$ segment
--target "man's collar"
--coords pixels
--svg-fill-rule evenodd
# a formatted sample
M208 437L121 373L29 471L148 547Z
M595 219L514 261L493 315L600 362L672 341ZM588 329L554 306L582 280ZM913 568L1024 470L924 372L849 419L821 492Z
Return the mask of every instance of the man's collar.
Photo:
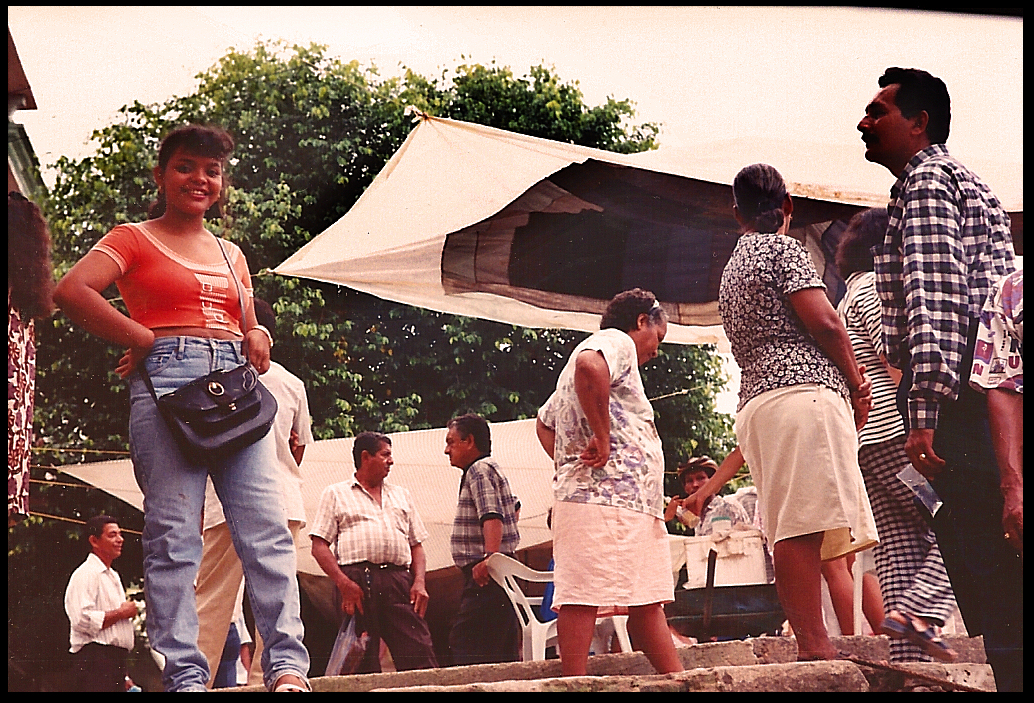
M466 474L470 468L473 464L485 459L487 459L491 456L489 452L480 456L465 467L461 469L461 473L460 490L462 491L463 486L465 481Z
M848 275L845 281L845 285L849 288L853 287L868 271L855 271Z
M894 199L898 198L906 180L919 165L926 160L935 156L948 156L948 151L945 143L935 143L925 148L916 153L909 161L899 177L891 189L891 195Z
M465 473L473 464L490 457L490 453L486 453L479 456L469 464L461 470Z
M92 557L95 562L95 567L99 567L103 572L112 568L110 564L105 564L104 560L95 552L91 550L87 558L87 562Z
M358 479L357 474L353 475L351 486L354 487L358 486L360 488L365 492L366 492L368 495L371 489L362 484L360 480ZM380 484L379 488L383 489L383 488L386 483L386 479Z

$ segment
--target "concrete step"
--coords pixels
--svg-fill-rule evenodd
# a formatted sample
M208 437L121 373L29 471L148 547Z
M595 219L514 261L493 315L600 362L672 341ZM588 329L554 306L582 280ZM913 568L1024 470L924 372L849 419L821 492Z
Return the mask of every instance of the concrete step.
M676 674L658 675L641 652L590 656L587 677L561 677L560 660L452 667L415 671L313 678L311 683L315 692L401 691L511 691L518 692L601 691L930 691L947 690L922 678L915 678L846 661L796 662L797 648L793 637L765 637L745 640L681 646L677 649L686 671ZM947 642L960 654L957 664L923 663L899 665L921 676L930 677L981 690L994 691L994 679L984 654L982 639L946 636ZM884 636L833 637L834 644L840 651L862 660L877 662L889 660L889 640ZM261 690L255 686L228 690L238 691Z
M876 692L951 691L956 687L930 683L933 678L988 692L995 691L989 664L913 664L907 665L917 676L880 672L846 661L822 661L705 668L664 675L616 675L556 678L447 685L426 685L411 687L370 689L374 692L705 692Z

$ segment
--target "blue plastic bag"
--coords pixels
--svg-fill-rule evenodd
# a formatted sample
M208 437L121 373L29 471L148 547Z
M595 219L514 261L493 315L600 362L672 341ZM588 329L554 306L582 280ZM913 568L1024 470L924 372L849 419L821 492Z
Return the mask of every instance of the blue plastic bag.
M355 673L364 657L369 640L369 635L362 627L357 625L358 616L344 616L326 669L325 675L329 676L344 675ZM357 627L360 631L358 635L356 633Z

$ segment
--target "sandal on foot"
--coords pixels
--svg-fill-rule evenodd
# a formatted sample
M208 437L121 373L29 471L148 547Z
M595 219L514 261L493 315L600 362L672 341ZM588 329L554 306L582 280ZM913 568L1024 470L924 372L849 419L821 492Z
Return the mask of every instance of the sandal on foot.
M956 660L958 655L936 633L933 627L913 616L901 615L908 621L904 623L889 616L885 618L881 626L883 633L894 639L906 639L918 646L927 654L941 661L952 662ZM917 621L926 626L921 629L916 627Z
M292 682L280 682L287 676L294 676L300 679L296 674L285 674L277 679L273 689L274 692L310 692L310 689Z

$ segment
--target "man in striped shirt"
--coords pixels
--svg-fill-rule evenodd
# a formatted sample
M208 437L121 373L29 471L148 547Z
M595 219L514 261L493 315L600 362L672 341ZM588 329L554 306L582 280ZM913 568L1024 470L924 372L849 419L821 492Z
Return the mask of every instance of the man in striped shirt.
M353 457L357 472L352 480L330 485L322 493L310 533L312 540L312 555L322 569L334 582L345 618L358 617L356 632L366 631L370 637L364 658L355 673L380 673L379 651L382 638L390 651L395 667L398 671L438 667L425 617L428 601L425 584L426 558L422 545L429 535L415 509L409 490L385 481L393 462L390 439L384 434L365 432L357 436L353 445Z
M1004 538L1001 526L1002 500L984 399L967 384L981 309L994 281L1015 269L1009 219L997 198L979 178L950 156L945 145L950 123L950 99L944 82L918 69L888 68L879 81L881 89L867 106L858 128L866 146L865 159L886 166L897 178L888 208L889 224L884 242L873 249L878 290L882 303L884 339L888 360L904 372L897 400L908 430L905 451L915 468L929 479L945 505L932 521L958 604L970 635L983 635L987 657L995 673L998 690L1022 690L1022 559Z

